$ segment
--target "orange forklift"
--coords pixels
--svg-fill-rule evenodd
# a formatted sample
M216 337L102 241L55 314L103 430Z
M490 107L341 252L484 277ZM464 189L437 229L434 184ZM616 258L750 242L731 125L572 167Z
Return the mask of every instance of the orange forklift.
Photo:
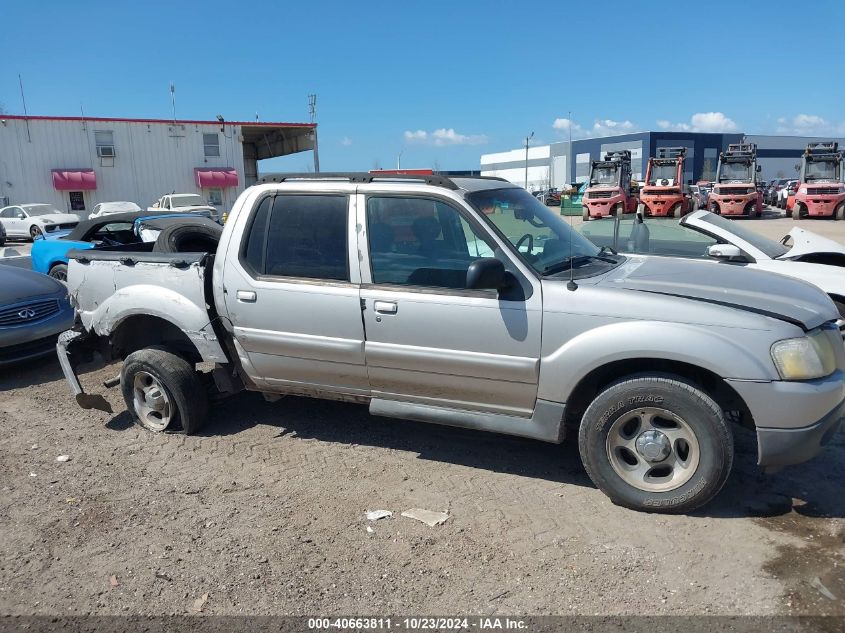
M697 200L691 196L688 188L683 182L686 147L674 147L672 148L658 148L658 156L649 158L646 171L645 184L640 193L640 201L644 206L644 213L649 216L672 216L679 218L688 213L697 210Z
M793 199L792 216L796 221L806 217L833 217L837 220L845 220L845 167L845 160L835 141L825 143L809 143L802 157L800 179Z
M619 216L623 214L636 212L638 201L636 189L632 188L631 155L630 150L608 151L603 160L592 161L589 180L582 201L582 214L584 220L609 216Z
M757 162L757 145L752 143L741 143L739 144L729 144L727 150L720 153L715 186L709 197L710 211L726 216L737 216L742 215L752 218L758 217L762 214L763 202L757 179L761 169Z

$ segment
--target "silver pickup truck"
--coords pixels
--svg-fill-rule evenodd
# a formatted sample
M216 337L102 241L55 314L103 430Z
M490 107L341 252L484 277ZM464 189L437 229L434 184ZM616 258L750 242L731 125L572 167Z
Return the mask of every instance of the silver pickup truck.
M685 260L624 256L593 245L525 190L499 179L324 174L271 176L246 190L236 202L214 253L177 253L101 249L70 252L69 293L78 315L78 326L60 337L58 356L76 399L83 407L109 409L103 395L83 393L74 368L94 353L123 361L119 382L127 407L140 424L153 431L198 429L208 414L208 392L232 393L245 388L273 397L290 394L368 403L372 414L516 435L556 443L576 434L584 466L594 483L617 504L640 510L686 513L711 499L726 482L734 455L731 423L756 431L759 465L773 469L811 459L839 428L845 409L845 349L837 327L838 311L822 290L798 280L740 267Z

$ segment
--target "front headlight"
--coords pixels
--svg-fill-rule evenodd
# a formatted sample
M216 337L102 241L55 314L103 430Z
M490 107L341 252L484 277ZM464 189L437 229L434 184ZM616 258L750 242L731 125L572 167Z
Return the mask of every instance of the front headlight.
M827 334L822 330L815 330L804 337L782 340L773 344L771 348L771 355L775 365L782 379L787 380L809 380L830 375L836 368L835 354Z
M802 195L806 195L807 193L807 188L805 187L800 187L798 191L798 193Z

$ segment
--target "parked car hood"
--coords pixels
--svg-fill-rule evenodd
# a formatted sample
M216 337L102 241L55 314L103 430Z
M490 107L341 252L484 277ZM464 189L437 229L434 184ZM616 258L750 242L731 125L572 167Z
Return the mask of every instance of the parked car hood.
M5 306L40 297L59 295L64 294L65 288L61 283L48 276L15 266L5 265L0 265L0 306Z
M731 307L780 319L809 330L839 317L836 307L825 293L811 284L785 276L732 265L681 259L631 257L626 263L608 274L599 285L685 298Z
M43 219L53 223L71 223L80 221L80 216L73 214L58 213L54 214L46 214L32 217L29 219L37 221Z
M795 227L786 235L792 238L793 246L779 259L793 259L807 254L836 253L845 255L845 247L839 243L802 228Z

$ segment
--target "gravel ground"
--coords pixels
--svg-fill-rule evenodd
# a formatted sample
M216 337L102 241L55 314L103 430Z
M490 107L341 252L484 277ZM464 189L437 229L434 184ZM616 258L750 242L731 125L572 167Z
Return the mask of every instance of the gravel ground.
M211 614L820 614L845 615L845 433L812 462L767 477L756 471L754 436L737 429L738 452L733 474L717 501L691 516L644 515L615 507L594 488L582 470L575 443L554 446L531 441L373 417L362 406L291 398L270 404L255 394L243 394L217 404L202 435L152 434L132 425L116 389L106 391L117 415L78 409L70 395L53 359L0 371L0 486L0 614L184 614L198 609ZM412 507L449 512L449 520L435 528L399 515ZM778 238L793 226L792 220L749 221L751 227ZM101 382L118 372L115 365L84 373L85 388L102 392ZM801 224L845 242L845 223L806 222ZM391 509L393 517L368 523L365 510Z
M4 474L0 502L0 614L188 614L207 592L204 614L418 614L493 613L528 614L845 614L844 510L845 438L841 435L812 463L768 477L756 472L753 437L738 431L739 452L732 477L716 502L692 516L646 515L615 507L589 483L572 442L561 446L368 416L365 406L291 398L270 404L255 394L243 394L214 406L211 422L201 435L152 434L131 424L116 390L106 392L118 415L79 410L65 388L58 365L51 360L4 373L0 381L0 468ZM399 515L410 507L447 511L450 519L435 528ZM82 375L86 388L93 390L118 370L115 365ZM394 517L368 523L365 510L393 510Z

